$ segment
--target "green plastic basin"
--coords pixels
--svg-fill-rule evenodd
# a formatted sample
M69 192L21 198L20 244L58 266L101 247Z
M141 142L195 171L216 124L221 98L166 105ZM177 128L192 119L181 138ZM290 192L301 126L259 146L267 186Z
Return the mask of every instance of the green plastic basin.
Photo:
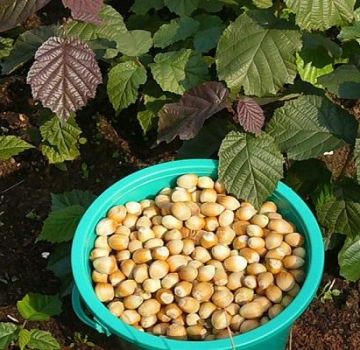
M165 187L174 185L177 177L185 173L193 173L217 178L217 161L205 159L191 159L164 163L146 168L124 178L113 185L99 196L86 211L79 224L75 234L72 246L71 261L75 284L72 297L74 311L83 322L103 333L116 335L129 343L126 348L138 349L177 350L191 349L202 350L218 350L233 349L229 339L224 339L209 341L179 341L157 336L142 332L126 324L109 312L105 305L98 300L95 294L91 279L91 266L88 259L96 238L95 227L98 221L105 216L109 208L117 204L122 204L132 200L137 201L146 198L153 198L159 190ZM233 338L237 350L281 350L285 349L290 329L295 320L305 311L315 295L322 277L324 262L324 253L323 242L320 229L314 216L311 211L304 202L296 193L283 183L279 182L276 189L270 199L276 202L281 213L284 217L294 222L300 232L305 235L305 245L307 252L306 278L300 292L289 306L271 321L251 331Z

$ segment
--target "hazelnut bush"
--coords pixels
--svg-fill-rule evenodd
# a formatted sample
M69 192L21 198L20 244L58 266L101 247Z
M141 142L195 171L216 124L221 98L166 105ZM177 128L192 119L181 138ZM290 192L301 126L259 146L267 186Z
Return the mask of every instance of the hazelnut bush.
M187 174L178 177L175 188L165 188L152 200L146 199L112 207L96 228L97 237L90 257L94 268L92 275L96 294L100 301L106 304L110 312L128 324L142 331L177 339L206 340L217 339L246 332L267 322L281 312L296 296L305 277L304 268L306 251L303 247L304 238L292 223L284 219L273 202L265 202L258 211L249 202L242 202L226 193L223 184L208 177Z

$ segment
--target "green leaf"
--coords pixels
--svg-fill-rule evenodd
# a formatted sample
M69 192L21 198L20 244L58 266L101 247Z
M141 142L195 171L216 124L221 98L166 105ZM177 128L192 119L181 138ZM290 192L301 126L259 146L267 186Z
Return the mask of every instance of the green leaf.
M151 47L152 47L153 43L151 33L147 31L141 30L135 30L131 31L119 34L119 39L117 45L118 50L125 55L132 57L133 56L141 56L148 52Z
M31 339L31 332L26 329L22 328L19 333L19 337L18 341L20 349L20 350L24 350L29 343Z
M143 134L146 135L156 124L155 122L158 117L157 113L156 113L151 110L147 109L143 111L139 111L137 114L137 119L143 131Z
M22 317L26 320L33 321L47 321L52 316L60 314L62 310L62 303L60 299L57 295L45 295L33 293L29 293L21 300L17 302L17 308Z
M28 346L30 349L41 350L60 350L60 345L57 341L51 334L50 332L40 330L36 329L34 329L30 331L31 338L29 343Z
M245 133L231 131L225 138L222 143L219 152L219 177L225 185L227 191L236 196L251 202L255 207L259 207L262 203L274 190L278 182L283 177L283 157L274 141L272 137L265 133L255 136Z
M96 196L90 192L86 191L76 190L72 190L72 191L61 193L56 194L52 193L51 198L52 203L51 210L54 211L64 209L67 207L75 205L79 205L86 209L90 206L91 203L95 200Z
M14 40L10 38L0 37L0 60L6 58L11 52L13 48L13 44Z
M158 113L164 105L169 101L165 95L162 95L158 98L147 95L144 96L144 101L146 109L143 111L139 111L137 115L137 119L143 131L144 135L155 126L155 122L158 118Z
M222 141L226 135L231 129L230 124L226 124L223 119L215 118L209 120L209 123L203 126L200 131L194 138L190 140L184 141L182 145L178 151L178 158L182 159L191 158L210 158L219 148Z
M308 50L320 52L322 55L326 55L332 58L341 58L343 52L341 47L332 40L326 37L324 33L303 33L303 48ZM315 62L317 62L316 58L313 56Z
M78 205L73 205L50 213L45 221L41 232L37 240L45 240L54 243L66 242L71 240L83 214L85 210L82 206Z
M290 9L296 14L296 22L302 29L309 30L326 30L333 26L345 24L351 22L354 17L354 7L356 0L285 0L285 2Z
M269 8L273 6L273 0L252 0L253 4L259 8Z
M346 237L344 235L337 233L327 234L323 232L323 238L325 251L332 250L341 247L344 243Z
M122 34L126 33L127 31L124 20L120 13L110 6L105 4L99 14L102 23L99 25L84 22L74 21L67 22L63 27L65 36L75 37L90 43L98 39L102 39L107 40L116 44L114 49L111 44L102 56L106 59L110 59L116 57L119 53L118 45L122 43Z
M119 12L118 12L112 7L105 4L99 15L102 21L102 24L98 25L90 23L80 22L76 21L72 21L64 25L64 31L66 36L74 36L86 41L93 40L100 38L106 39L112 41L118 42L120 40L121 34L127 31L123 18Z
M360 186L351 180L347 180L333 185L330 189L326 188L316 197L316 210L318 219L321 225L326 228L329 233L342 233L354 237L359 234L360 220Z
M308 159L310 160L298 161L294 162L289 169L285 177L285 181L291 188L304 197L308 200L308 196L315 192L320 185L324 183L328 183L331 177L331 173L322 161L317 159Z
M172 92L178 94L182 94L187 90L200 84L209 79L207 66L200 54L190 49L181 49L183 50L157 54L154 59L155 63L150 64L151 71L156 81L164 91Z
M216 12L220 12L225 4L229 1L233 1L231 0L200 0L198 7L201 9L202 9L207 12L215 13Z
M240 1L242 0L218 0L221 2L225 5L232 6L238 6Z
M287 90L291 95L295 95L295 94L299 95L299 96L304 94L313 95L324 96L324 90L316 87L311 84L307 82L305 82L299 79L297 79L291 87Z
M66 153L71 153L71 146L77 144L81 131L76 123L74 119L70 119L67 123L61 124L60 120L55 116L41 126L40 129L41 134L44 140L48 141L52 145L57 146L61 152Z
M191 15L193 11L195 11L197 8L199 4L199 0L164 0L165 5L169 8L170 11L175 13L181 16Z
M360 7L358 7L359 5L359 1L357 0L356 4L355 5L354 16L355 21L360 21Z
M356 120L346 111L331 102L326 98L320 96L311 95L307 96L302 96L297 99L286 102L284 106L276 110L273 117L267 126L266 130L270 135L274 137L282 152L287 152L289 159L302 160L312 158L322 155L325 152L334 150L342 146L347 142L353 145L356 135Z
M271 104L278 101L284 102L290 100L294 99L302 95L302 93L284 93L282 94L278 94L274 96L262 97L254 97L252 98L255 102L261 106L268 105L266 104ZM241 98L245 98L247 96L242 96L240 95Z
M340 58L342 54L342 49L337 44L326 37L326 36L319 33L304 33L303 38L303 45L302 50L298 53L296 62L299 73L302 80L309 82L314 86L321 87L321 86L318 82L318 78L333 71L333 65L336 59Z
M137 119L143 131L144 135L148 133L148 131L154 127L157 116L156 114L149 110L145 110L143 111L139 111L137 114Z
M360 184L360 139L359 137L356 141L354 151L355 167L356 165L357 179L358 183Z
M159 87L159 91L158 95L153 89L153 91L149 90L148 93L150 94L144 94L143 99L144 99L144 103L147 109L149 109L156 113L162 108L165 103L170 102L173 100L164 94L161 94L161 91Z
M4 32L9 30L24 22L32 15L37 11L44 7L51 0L2 0L0 7L0 32Z
M11 136L0 136L0 158L1 160L5 160L10 158L28 149L33 148L35 147L18 137L10 135Z
M194 46L195 50L205 53L216 47L220 37L225 27L225 26L221 19L218 16L202 15L195 18L200 24L199 28L197 32L194 37Z
M295 58L295 54L301 47L301 39L300 32L296 30L289 30L271 29L263 27L247 14L243 14L226 28L220 38L217 48L216 57L217 71L220 80L225 80L229 88L236 92L243 86L246 95L264 96L270 94L275 94L285 83L293 83L297 72Z
M7 349L11 342L15 340L17 337L18 331L18 327L14 324L12 323L0 322L0 349L5 350Z
M56 36L58 32L59 27L55 25L49 26L44 26L33 29L20 34L15 42L14 47L10 54L1 64L2 70L2 74L9 74L21 66L25 63L33 58L37 50L46 40L52 36Z
M146 14L149 10L153 9L158 10L165 6L164 1L165 0L135 0L135 1L131 8L131 11L137 14L142 15Z
M355 66L360 67L360 44L354 41L350 41L343 44L343 54L342 58L350 64L354 64Z
M189 17L182 17L171 20L169 23L162 25L154 35L154 47L164 48L174 43L179 41L184 40L196 33L199 27L199 23L193 19Z
M338 261L340 266L340 275L350 281L355 282L360 279L360 235L358 232L358 235L354 237L347 237L345 241L344 245L339 253L338 257Z
M321 86L318 82L318 78L332 72L333 70L333 64L331 63L325 64L321 67L316 67L311 60L307 62L302 58L300 54L297 54L296 59L297 68L301 79L304 81L308 82L315 86L321 87Z
M109 77L107 87L107 91L110 101L117 112L119 112L123 109L136 102L138 95L138 90L140 86L146 82L147 78L146 70L143 65L133 61L126 61L118 64L111 69L109 73Z
M319 77L318 82L322 84L327 90L341 98L348 99L356 99L360 98L360 71L356 66L352 65L342 65L336 69L336 70L329 74Z
M116 56L118 52L116 48L116 44L114 41L110 41L106 39L104 39L98 38L100 39L91 40L87 42L87 43L92 50L93 50L96 55L96 59L99 60L104 59L102 58L107 58L108 54L111 50L115 51Z
M134 30L138 29L150 31L153 35L159 28L159 27L167 22L157 14L148 14L142 15L132 14L131 16L127 18L127 20L126 24L128 29L130 30Z
M355 40L359 42L360 44L360 22L358 21L356 22L355 22L350 26L346 26L342 27L340 32L337 38L342 41L345 42L352 40Z
M40 130L44 143L41 148L42 153L48 158L50 164L60 163L72 160L76 158L80 155L78 147L79 136L80 136L82 132L74 119L70 118L67 122L62 124L56 116L41 125Z
M65 159L61 153L55 148L51 146L45 144L41 146L41 151L44 156L48 159L50 165L51 164L60 164L67 160L71 160L76 158L79 154L76 155L76 157L69 159Z
M71 243L64 243L56 246L55 250L51 254L48 261L47 269L53 272L55 276L59 278L61 282L61 284L59 292L61 297L71 294L73 278L72 279L71 262L70 258L71 248Z

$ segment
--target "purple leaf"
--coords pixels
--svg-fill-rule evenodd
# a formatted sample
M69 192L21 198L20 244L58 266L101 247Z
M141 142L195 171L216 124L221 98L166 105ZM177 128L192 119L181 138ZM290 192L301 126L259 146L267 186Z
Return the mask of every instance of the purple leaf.
M30 69L27 78L27 83L31 85L32 93L33 97L41 101L44 106L50 108L58 117L64 121L70 117L71 113L86 105L88 100L95 97L97 85L102 82L102 78L100 70L95 58L95 53L90 49L88 45L75 38L71 38L65 39L57 37L51 37L38 49L35 55L35 61Z
M99 14L103 5L103 0L62 0L64 6L71 9L71 14L74 19L86 22L97 24L101 24L101 20Z
M6 31L16 26L27 19L31 15L46 5L50 0L0 0L0 32Z
M245 131L257 134L260 133L265 121L264 111L261 107L257 102L250 98L240 98L237 105L236 115L234 117L235 122L237 122L243 127Z
M166 141L171 142L177 135L182 140L187 140L195 137L203 125L205 120L209 118L226 107L228 103L228 90L223 83L212 81L203 84L187 91L181 98L179 102L175 103L165 104L159 113L158 142Z

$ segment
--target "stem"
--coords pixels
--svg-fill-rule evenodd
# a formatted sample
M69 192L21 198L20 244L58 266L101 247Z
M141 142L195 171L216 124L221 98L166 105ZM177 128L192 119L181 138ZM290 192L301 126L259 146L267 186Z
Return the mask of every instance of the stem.
M292 350L292 344L293 332L293 328L291 328L289 339L288 348L288 350Z
M342 169L338 177L338 179L344 176L346 171L346 169L349 163L352 158L353 154L353 147L350 147L350 148L345 161L342 167Z
M334 285L336 281L336 279L334 278L331 283L328 289L330 292L334 286Z
M227 325L227 330L231 344L232 350L235 350L236 349L232 334L232 333L228 324Z
M137 57L135 57L135 60L138 65L142 66L142 64L139 58Z
M144 162L139 159L133 154L132 150L128 141L120 136L108 120L104 116L100 116L97 128L98 128L99 132L103 135L105 139L117 146L119 150L121 150L124 157L128 163L135 164L139 167L144 167L149 165L149 163Z
M281 0L277 0L276 3L275 8L276 6L276 14L277 18L281 18L280 17L282 11L282 7Z
M23 178L22 180L7 188L1 191L0 194L3 194L22 184L25 180Z
M317 299L321 299L322 296L327 292L330 285L330 284L329 280L322 289L320 293L317 297Z
M229 337L231 344L232 350L235 350L236 349L235 344L233 338L231 329L230 329L228 321L226 323L226 327ZM223 307L223 312L227 313L226 312L225 307L224 309Z

